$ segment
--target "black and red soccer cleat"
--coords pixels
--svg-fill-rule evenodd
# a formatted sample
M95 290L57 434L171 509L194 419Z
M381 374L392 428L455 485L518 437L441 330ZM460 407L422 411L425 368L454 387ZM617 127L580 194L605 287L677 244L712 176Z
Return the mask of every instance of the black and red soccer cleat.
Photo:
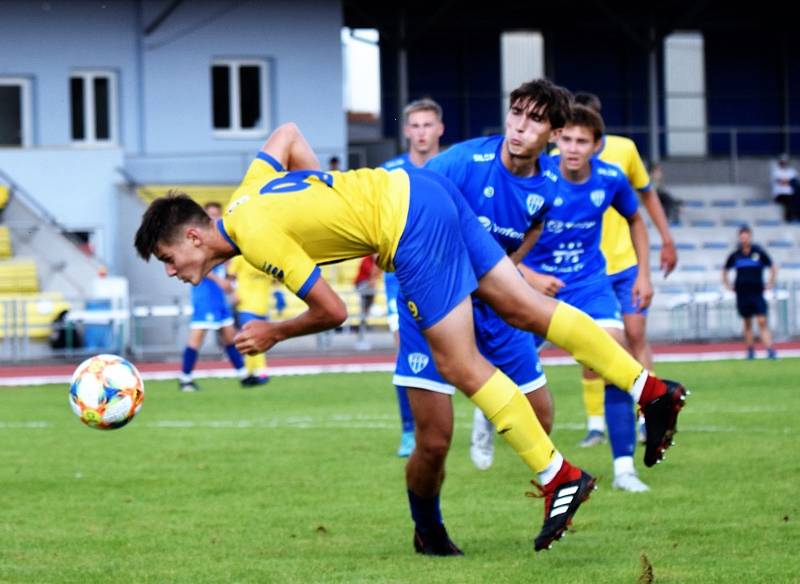
M538 551L550 548L553 541L559 540L567 529L579 506L588 499L591 493L596 487L596 479L579 468L571 465L565 460L555 478L543 487L534 481L531 481L540 493L527 493L528 496L545 498L544 521L541 531L534 540L534 549Z
M443 524L439 524L428 529L424 533L415 528L413 544L415 551L423 555L440 556L464 556L462 550L450 539L446 530Z
M684 406L686 397L690 393L679 383L674 381L662 380L650 375L646 381L639 404L645 419L646 433L646 443L644 457L644 462L647 467L651 467L663 460L665 451L673 444L673 438L677 430L677 418L679 413Z

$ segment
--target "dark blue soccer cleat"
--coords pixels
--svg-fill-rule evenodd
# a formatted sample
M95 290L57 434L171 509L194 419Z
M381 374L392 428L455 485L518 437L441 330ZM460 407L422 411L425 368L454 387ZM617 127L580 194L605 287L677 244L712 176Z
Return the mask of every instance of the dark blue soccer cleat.
M462 550L450 539L446 530L443 524L439 524L422 533L416 528L414 534L414 548L416 552L424 555L441 556L464 556Z

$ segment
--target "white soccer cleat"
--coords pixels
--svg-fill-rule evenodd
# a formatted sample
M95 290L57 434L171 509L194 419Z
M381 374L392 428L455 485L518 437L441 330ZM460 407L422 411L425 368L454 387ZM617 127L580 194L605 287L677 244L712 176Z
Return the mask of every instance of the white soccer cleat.
M492 465L494 452L494 426L483 414L477 407L474 414L472 435L471 439L470 454L474 466L480 470L486 470Z
M628 492L646 492L651 489L641 481L635 473L624 473L615 477L612 483L612 488Z

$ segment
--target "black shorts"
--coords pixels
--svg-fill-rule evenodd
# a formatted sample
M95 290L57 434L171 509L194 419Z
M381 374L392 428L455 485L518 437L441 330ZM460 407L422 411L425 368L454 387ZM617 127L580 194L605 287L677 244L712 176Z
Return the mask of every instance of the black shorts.
M767 305L762 293L741 293L737 295L737 308L739 315L743 318L749 318L753 316L763 315L767 315Z

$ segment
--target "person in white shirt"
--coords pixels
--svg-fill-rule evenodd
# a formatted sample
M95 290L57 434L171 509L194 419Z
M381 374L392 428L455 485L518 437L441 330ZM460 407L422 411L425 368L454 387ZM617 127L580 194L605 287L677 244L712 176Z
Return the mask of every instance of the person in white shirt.
M790 165L790 160L788 154L782 154L778 159L777 163L773 166L771 175L772 195L775 201L783 207L784 219L787 222L799 220L797 199L800 195L798 188L800 187L797 170Z

